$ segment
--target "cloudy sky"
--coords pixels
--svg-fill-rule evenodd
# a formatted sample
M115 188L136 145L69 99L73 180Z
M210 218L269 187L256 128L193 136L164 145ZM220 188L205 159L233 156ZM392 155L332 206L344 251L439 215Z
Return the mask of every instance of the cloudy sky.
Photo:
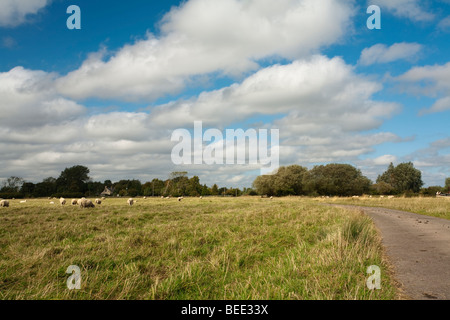
M36 183L49 176L57 177L64 168L79 164L88 166L94 180L136 178L144 182L156 178L166 179L171 171L187 171L200 177L202 183L233 187L249 187L260 170L250 165L174 165L170 154L176 143L171 141L173 130L181 128L192 130L195 121L202 121L204 129L216 128L225 133L225 129L280 129L280 165L299 164L310 168L317 164L351 163L374 181L390 164L411 161L422 171L425 185L443 185L450 172L450 0L423 1L415 0L207 0L161 1L132 0L116 2L103 0L0 0L0 181L14 174ZM81 30L69 30L66 23L68 6L75 4L81 8ZM381 7L381 30L369 30L367 9L372 3Z

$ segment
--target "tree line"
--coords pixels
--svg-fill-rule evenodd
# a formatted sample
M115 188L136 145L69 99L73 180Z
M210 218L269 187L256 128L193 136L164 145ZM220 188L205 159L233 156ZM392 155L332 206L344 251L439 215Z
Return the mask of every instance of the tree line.
M377 177L376 183L374 183L368 178L362 174L360 170L348 164L336 164L320 165L316 166L310 170L304 167L297 165L293 165L286 167L280 167L276 174L257 177L252 186L258 194L265 194L269 196L304 195L305 196L350 196L367 194L374 195L398 195L402 194L408 196L416 195L433 196L438 192L446 193L450 191L450 177L445 180L445 187L437 186L433 186L426 188L422 188L423 184L421 171L415 168L412 162L407 162L395 166L391 163L385 172Z
M337 164L319 165L309 170L299 165L293 165L279 168L275 174L259 176L254 180L252 187L243 189L220 187L215 183L210 187L205 184L201 184L198 176L188 177L187 172L172 172L166 180L156 179L143 183L137 179L114 182L107 180L103 182L93 181L89 176L90 170L84 166L79 165L64 169L58 178L49 177L38 183L27 182L22 178L13 176L3 181L0 191L0 198L20 198L61 197L70 198L99 196L107 187L111 192L111 196L135 197L140 196L153 196L158 197L165 196L235 196L250 195L283 196L293 195L304 196L349 196L366 194L381 195L395 195L402 194L409 195L420 194L428 196L432 196L439 192L445 193L450 192L450 177L445 180L445 187L435 186L424 188L420 170L416 169L412 163L408 162L395 166L391 163L383 174L379 175L375 183L363 175L360 170L348 164Z
M251 194L252 190L249 188L240 189L220 187L216 184L210 187L201 184L198 175L191 178L187 177L187 172L172 172L167 180L156 179L143 183L136 179L121 180L113 183L110 179L103 182L93 181L89 176L90 171L86 166L77 165L63 170L58 178L49 177L38 183L27 182L23 178L12 176L4 181L0 190L0 198L27 198L56 197L73 198L99 196L107 187L111 192L111 196L122 196L126 197L147 196L172 196L176 197L183 196L234 196L240 196L246 194Z

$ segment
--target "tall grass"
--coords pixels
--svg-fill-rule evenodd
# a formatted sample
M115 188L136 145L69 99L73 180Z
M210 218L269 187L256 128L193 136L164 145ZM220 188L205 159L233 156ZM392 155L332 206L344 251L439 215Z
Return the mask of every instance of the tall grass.
M11 207L0 209L0 299L231 299L257 300L266 299L394 299L398 297L388 273L388 266L383 257L381 244L369 218L356 211L320 206L315 201L299 198L269 199L245 198L217 198L173 200L157 199L139 199L135 206L127 207L124 199L108 199L94 209L82 209L70 206L49 205L47 200L30 200L25 204L12 202ZM382 290L370 291L366 286L366 268L371 265L379 265L382 271ZM82 286L80 290L67 290L66 281L69 275L64 272L70 264L81 267Z
M441 197L433 198L418 197L412 198L396 197L392 199L378 197L340 198L335 197L333 198L316 198L317 201L324 202L355 205L377 207L382 207L411 212L419 214L437 217L439 218L450 219L450 197Z

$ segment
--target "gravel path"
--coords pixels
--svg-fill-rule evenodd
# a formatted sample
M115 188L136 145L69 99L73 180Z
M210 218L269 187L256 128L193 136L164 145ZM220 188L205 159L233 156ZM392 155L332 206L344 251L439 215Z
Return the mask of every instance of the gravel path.
M450 220L443 219L390 209L339 205L336 206L361 210L372 218L382 237L382 241L390 261L393 265L396 280L401 284L401 289L408 298L416 300L424 300L435 299L450 300Z

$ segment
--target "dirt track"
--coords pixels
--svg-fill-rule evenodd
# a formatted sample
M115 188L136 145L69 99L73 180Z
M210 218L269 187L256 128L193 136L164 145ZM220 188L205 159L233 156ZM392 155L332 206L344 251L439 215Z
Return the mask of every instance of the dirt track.
M390 209L337 205L343 207L360 209L372 218L382 237L382 241L389 259L394 268L394 277L400 283L402 291L408 298L418 300L441 299L450 300L450 220L443 219Z

